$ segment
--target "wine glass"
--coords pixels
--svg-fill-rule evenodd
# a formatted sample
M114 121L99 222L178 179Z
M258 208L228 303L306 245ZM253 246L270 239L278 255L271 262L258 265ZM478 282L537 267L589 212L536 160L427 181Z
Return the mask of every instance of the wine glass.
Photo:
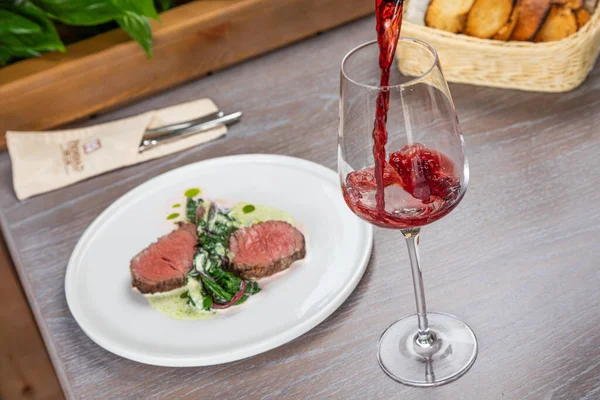
M418 241L421 227L434 222L446 215L457 206L466 191L469 179L469 170L463 147L463 141L455 109L435 49L423 41L406 37L399 37L389 86L380 87L379 49L376 41L365 43L350 51L342 61L341 76L340 122L338 144L338 167L344 198L349 208L361 218L379 227L400 230L406 240L412 269L417 314L402 318L390 326L381 336L378 347L378 361L382 368L391 378L410 386L437 386L457 379L469 369L478 354L476 336L468 325L453 316L443 313L427 313L422 276L418 253ZM382 99L389 99L389 109L386 122L387 142L379 153L374 150L374 123L377 105L382 105Z

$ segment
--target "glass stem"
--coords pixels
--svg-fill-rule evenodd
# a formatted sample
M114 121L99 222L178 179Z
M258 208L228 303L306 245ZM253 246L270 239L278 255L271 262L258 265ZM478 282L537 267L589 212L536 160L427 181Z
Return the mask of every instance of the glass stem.
M420 229L403 230L402 232L406 239L411 266L415 298L418 318L418 333L415 339L417 345L427 348L431 346L435 340L434 334L430 331L427 315L425 295L421 269L419 261L418 248Z

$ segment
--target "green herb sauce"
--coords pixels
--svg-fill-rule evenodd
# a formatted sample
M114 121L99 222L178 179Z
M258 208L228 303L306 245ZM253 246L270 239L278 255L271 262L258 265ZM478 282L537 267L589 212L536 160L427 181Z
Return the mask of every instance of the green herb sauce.
M177 208L181 207L181 204L175 204L171 207L173 208Z
M251 204L247 204L249 205L244 206L242 210L245 214L251 213L252 212L256 210L255 206Z
M198 188L190 188L192 189L188 189L184 194L185 197L188 198L193 198L200 194L201 192L202 191Z
M147 299L152 307L161 313L171 318L179 320L194 320L209 319L214 317L216 313L199 309L188 304L188 296L183 296L186 292L188 287L182 287L168 292L144 295Z
M252 204L244 202L238 202L231 210L231 215L241 222L242 227L271 220L279 220L287 222L294 226L295 226L295 221L293 217L286 212L277 208L261 205Z
M172 220L179 217L181 215L178 213L173 213L167 216L167 220Z

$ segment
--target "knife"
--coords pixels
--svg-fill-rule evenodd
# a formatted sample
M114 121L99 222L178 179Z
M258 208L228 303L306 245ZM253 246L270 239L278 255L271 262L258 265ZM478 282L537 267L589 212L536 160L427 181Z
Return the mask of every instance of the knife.
M236 112L228 114L224 114L221 110L196 119L146 130L138 149L140 153L160 145L174 140L210 130L220 125L230 125L237 122L241 119L242 112Z

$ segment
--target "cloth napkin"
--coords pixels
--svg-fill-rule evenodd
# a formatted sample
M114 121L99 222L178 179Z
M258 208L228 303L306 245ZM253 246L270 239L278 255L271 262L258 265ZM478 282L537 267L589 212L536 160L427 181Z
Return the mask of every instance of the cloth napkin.
M197 118L218 111L217 107L211 99L201 99L111 122L83 128L42 132L27 132L9 131L6 135L8 149L12 164L14 190L19 200L60 188L105 172L168 155L218 138L226 134L227 129L224 125L208 131L162 144L139 154L138 148L146 129L177 123Z

